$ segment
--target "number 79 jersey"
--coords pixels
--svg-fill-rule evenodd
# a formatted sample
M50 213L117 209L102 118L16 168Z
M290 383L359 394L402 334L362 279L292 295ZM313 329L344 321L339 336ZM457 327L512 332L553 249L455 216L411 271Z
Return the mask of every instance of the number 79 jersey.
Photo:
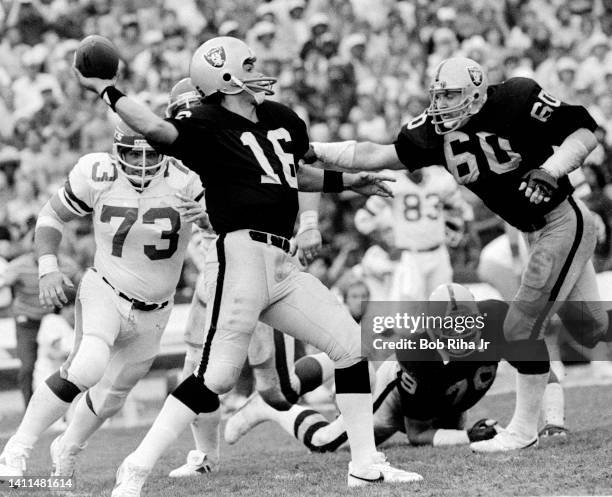
M179 279L193 223L183 223L177 207L182 202L175 194L181 194L199 202L203 195L203 187L197 175L179 163L169 162L165 173L152 180L150 185L141 193L137 192L125 177L119 174L113 156L105 153L92 153L82 157L71 171L65 184L58 193L60 200L74 214L84 216L91 213L96 247L94 266L114 287L132 298L147 302L162 302L168 300L173 294Z
M494 212L521 231L529 232L542 228L545 223L544 216L561 203L573 190L567 176L560 179L558 189L548 203L532 204L518 189L525 172L540 167L553 152L553 147L561 144L567 136L582 127L594 131L597 125L584 107L564 104L548 94L533 80L526 78L513 78L501 84L488 87L487 100L481 110L459 129L442 135L436 133L431 118L424 113L403 126L395 143L397 154L402 163L411 170L431 165L442 165L455 177L456 181L473 191Z

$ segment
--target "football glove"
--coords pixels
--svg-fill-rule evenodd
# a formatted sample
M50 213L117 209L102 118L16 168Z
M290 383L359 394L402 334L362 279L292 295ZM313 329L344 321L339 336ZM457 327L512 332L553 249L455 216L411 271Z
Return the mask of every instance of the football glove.
M448 247L455 248L459 246L463 240L465 233L465 224L463 219L456 217L450 218L450 217L445 220L445 234L446 244Z
M539 168L528 171L522 178L522 182L519 188L519 192L525 190L525 195L534 203L546 202L549 201L553 193L557 190L558 186L557 179L555 178L543 168Z
M496 426L498 424L496 420L483 418L476 422L467 432L470 442L473 442L491 439L498 433Z

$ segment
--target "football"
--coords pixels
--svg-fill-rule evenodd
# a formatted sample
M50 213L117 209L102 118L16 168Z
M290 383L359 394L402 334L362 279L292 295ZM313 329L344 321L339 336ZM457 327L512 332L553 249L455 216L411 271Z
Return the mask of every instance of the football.
M88 77L94 77L104 79L112 79L117 73L119 61L119 54L114 44L105 37L97 35L90 35L83 39L80 43L76 51L75 64L83 76Z

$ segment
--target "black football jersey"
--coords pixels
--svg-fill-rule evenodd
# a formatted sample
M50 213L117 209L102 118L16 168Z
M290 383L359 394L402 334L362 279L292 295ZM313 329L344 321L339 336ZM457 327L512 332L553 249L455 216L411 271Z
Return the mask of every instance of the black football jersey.
M292 236L298 208L297 183L297 167L299 161L308 149L309 140L305 123L287 106L271 101L266 101L256 107L258 122L253 122L216 104L204 104L193 109L190 116L179 119L168 119L178 130L178 138L169 146L154 145L160 152L180 159L187 166L199 174L206 187L205 198L210 221L215 231L220 234L242 229L251 229L267 232L288 238Z
M586 128L594 132L597 125L584 107L566 104L549 95L533 80L526 78L513 78L501 84L489 86L487 100L480 111L458 130L442 135L436 133L431 117L424 113L403 126L397 138L395 145L399 159L410 171L430 165L442 165L462 184L477 194L490 209L518 229L529 232L542 228L545 223L544 216L562 202L573 190L568 178L564 177L559 180L559 188L548 203L533 204L518 190L522 177L527 171L540 167L553 152L553 147L561 144L568 135L580 128Z
M439 352L433 349L421 350L403 350L399 362L401 367L398 373L398 386L403 414L410 419L429 420L450 414L464 412L477 403L489 389L495 378L499 361L504 355L506 341L503 334L503 323L509 307L505 302L494 300L478 302L479 309L487 324L482 330L481 339L489 342L489 346L481 351L475 351L465 357L453 358L445 364Z

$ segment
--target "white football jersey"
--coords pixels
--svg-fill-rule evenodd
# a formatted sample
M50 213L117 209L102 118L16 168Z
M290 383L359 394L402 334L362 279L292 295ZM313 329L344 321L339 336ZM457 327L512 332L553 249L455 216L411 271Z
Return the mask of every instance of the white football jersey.
M442 211L444 206L454 204L460 195L457 184L451 174L440 167L428 167L422 169L424 179L418 184L410 180L405 172L395 172L396 183L391 183L394 195L391 204L395 244L396 248L417 250L428 249L444 243L445 239L445 219Z
M153 179L148 187L141 193L137 192L123 175L119 173L113 156L106 153L92 153L82 157L70 173L65 185L58 192L60 200L72 212L80 216L92 214L96 248L94 266L114 287L130 297L146 302L159 303L171 298L178 282L192 230L192 223L182 223L177 205L182 202L175 194L181 194L197 201L202 201L204 190L198 175L181 164L171 159L166 167L165 173Z

